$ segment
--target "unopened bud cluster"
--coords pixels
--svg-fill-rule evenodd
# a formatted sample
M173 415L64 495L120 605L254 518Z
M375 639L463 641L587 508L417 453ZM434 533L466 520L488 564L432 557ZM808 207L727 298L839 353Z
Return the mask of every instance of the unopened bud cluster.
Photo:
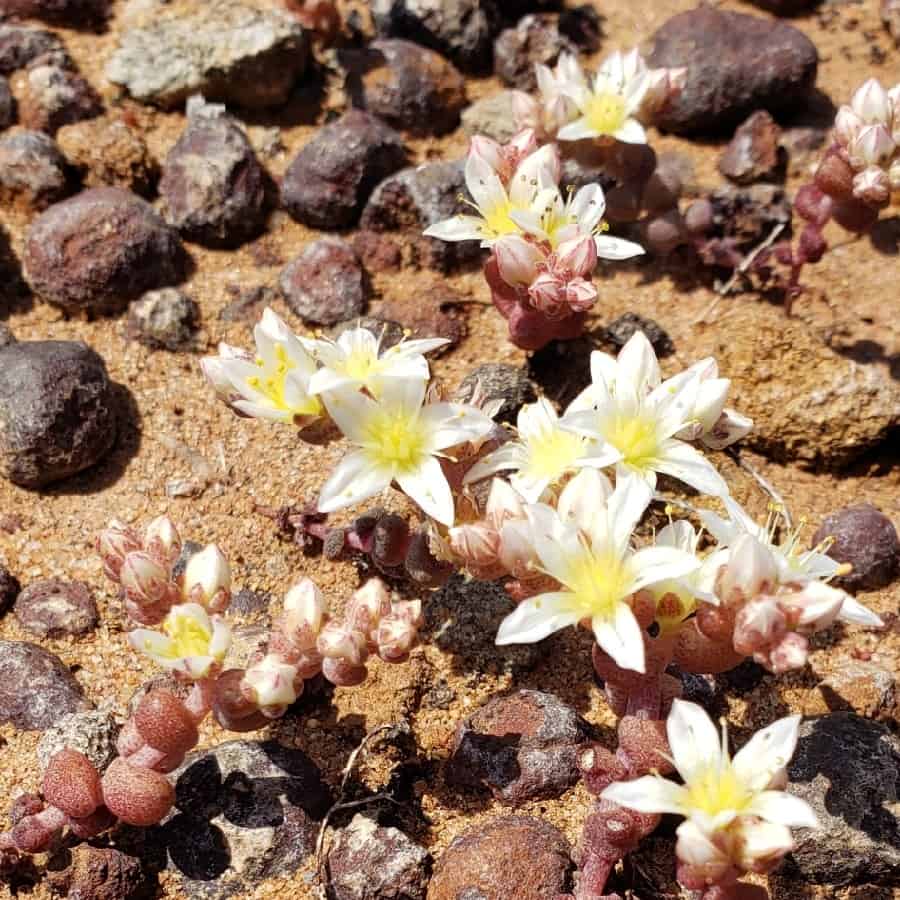
M266 650L244 672L239 689L245 701L268 718L279 717L302 692L304 682L321 672L328 681L341 686L354 686L362 683L367 677L367 660L374 655L389 663L404 662L417 642L422 613L421 600L394 601L381 579L371 579L352 595L343 616L330 616L321 592L311 580L305 579L292 588L285 598L284 611L273 628Z

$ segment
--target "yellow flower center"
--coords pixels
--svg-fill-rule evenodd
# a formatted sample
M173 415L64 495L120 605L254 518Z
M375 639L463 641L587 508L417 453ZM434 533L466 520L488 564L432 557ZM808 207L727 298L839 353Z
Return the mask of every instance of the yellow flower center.
M371 353L365 350L354 350L347 356L343 366L345 374L349 377L359 381L365 381L378 370L377 359L372 356Z
M282 344L278 343L275 347L276 363L274 367L267 370L265 362L261 359L256 359L256 364L261 370L261 374L248 377L247 382L250 387L264 395L272 404L275 408L298 415L318 415L321 411L321 404L317 397L308 395L298 407L293 407L288 404L285 395L285 383L289 372L297 366L288 356Z
M592 550L585 546L578 558L570 563L569 569L563 582L572 594L571 602L575 611L583 618L600 617L606 619L612 618L616 606L625 596L625 589L630 581L630 573L626 562L612 555L597 556Z
M619 131L625 123L627 117L626 112L625 102L622 96L612 91L599 94L592 94L584 111L585 118L589 127L598 134L611 135Z
M164 631L173 642L162 655L175 659L204 656L209 655L209 646L212 635L193 617L175 615L167 618L163 626Z
M511 234L517 234L522 231L510 216L510 212L516 208L509 199L498 203L491 208L482 211L485 224L484 229L491 237L499 237Z
M410 471L419 466L427 452L427 434L417 415L402 411L390 410L377 412L367 426L367 446L379 463L392 466L401 471Z
M687 786L688 790L688 806L714 816L721 812L732 810L739 812L747 807L752 800L752 796L737 776L730 761L725 759L720 765L718 761L696 775Z
M693 613L697 606L696 599L674 581L667 581L653 586L652 590L656 598L656 621L659 625L661 634L666 635L671 634L678 630L684 621Z
M528 460L528 473L536 477L555 480L565 474L584 453L585 439L578 435L558 428L549 427L530 437L527 442Z
M626 464L639 469L648 467L655 458L659 448L655 420L641 415L627 417L623 416L617 417L605 434L606 440L622 453Z

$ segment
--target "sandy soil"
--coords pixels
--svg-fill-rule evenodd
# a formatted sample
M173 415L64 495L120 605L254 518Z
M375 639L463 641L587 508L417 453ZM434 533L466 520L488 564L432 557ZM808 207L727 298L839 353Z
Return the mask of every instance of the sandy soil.
M338 607L359 580L354 565L305 558L296 547L275 540L272 523L255 512L255 504L276 506L314 496L328 466L343 453L340 443L323 449L300 444L292 430L236 418L214 402L200 375L197 358L221 340L244 345L250 340L249 325L223 323L217 315L233 299L228 289L275 284L280 268L314 235L282 213L273 213L267 235L236 252L213 252L190 246L196 269L186 287L203 311L197 355L152 352L126 338L121 319L75 319L37 300L11 312L7 320L19 339L79 339L103 354L113 379L128 388L135 410L112 456L96 469L39 495L0 481L0 514L21 516L20 530L0 533L0 556L24 583L53 576L81 579L93 585L104 616L100 628L86 639L43 642L74 669L92 701L122 710L133 690L155 670L127 649L114 598L92 549L93 535L113 516L136 523L167 512L190 540L218 542L231 557L237 586L272 592L275 602L298 576L311 575ZM425 775L414 785L424 818L417 835L435 855L473 822L504 810L484 797L459 797L445 786L439 772L457 720L496 691L530 686L557 693L599 727L615 723L591 677L588 638L570 631L549 641L545 659L524 677L469 671L453 656L425 643L406 667L373 666L373 676L362 688L335 690L333 703L310 707L309 718L285 720L271 730L279 740L306 750L333 783L365 731L409 716ZM896 257L900 220L892 219L880 231L882 241L836 239L839 246L806 276L811 290L797 302L794 313L824 337L838 333L846 344L875 341L874 364L897 370L900 353ZM664 364L671 371L708 353L715 341L727 341L731 309L767 302L751 294L730 297L698 324L714 296L708 285L686 286L677 267L654 264L610 270L596 318L599 324L629 310L657 319L671 335L679 352ZM820 12L794 22L814 40L821 54L818 87L837 104L871 72L889 85L900 81L900 55L881 28L875 1L825 3ZM895 627L879 638L847 628L814 651L809 669L789 678L767 678L750 694L729 700L729 720L738 736L788 710L811 714L828 711L818 684L836 662L861 651L885 669L896 670L900 641ZM774 464L748 453L753 463L811 523L849 502L871 501L900 522L900 477L895 446L838 476ZM468 338L434 367L451 386L482 360L523 361L525 356L505 341L505 324L493 310L479 272L448 279L467 298ZM671 15L694 6L693 0L595 0L606 19L603 53L644 40ZM36 786L35 747L39 736L0 726L0 797ZM62 33L72 54L90 81L112 102L116 95L102 77L102 67L116 43L116 19L102 36ZM320 108L249 125L252 138L272 123L280 126L285 150L266 162L278 177L323 117ZM579 787L558 800L531 804L523 809L558 825L574 844L590 802ZM427 271L375 277L376 298L423 296L438 284L439 276ZM701 186L720 183L714 164L721 146L653 136L656 148L675 148L693 158ZM164 489L169 479L193 476L191 453L205 457L219 473L200 496L169 500ZM141 111L152 150L162 157L185 123L181 115ZM308 869L290 879L249 887L246 897L312 897ZM462 156L467 141L461 131L443 140L409 141L416 160ZM717 461L741 501L759 513L767 501L747 476L722 456ZM800 886L772 885L776 900L815 897L889 897L866 888L828 892ZM361 772L373 791L386 782L399 754L378 745ZM897 611L897 589L861 595L863 602L881 613ZM2 209L0 218L19 251L27 219ZM421 698L441 679L455 699L444 710ZM30 639L9 614L0 621L0 639ZM498 89L498 82L488 79L469 82L472 100ZM205 728L204 745L226 739L217 727ZM175 880L165 880L160 896L181 896ZM749 4L726 1L719 6L753 12ZM325 105L340 107L340 95L331 91ZM291 321L289 311L278 302L275 309Z

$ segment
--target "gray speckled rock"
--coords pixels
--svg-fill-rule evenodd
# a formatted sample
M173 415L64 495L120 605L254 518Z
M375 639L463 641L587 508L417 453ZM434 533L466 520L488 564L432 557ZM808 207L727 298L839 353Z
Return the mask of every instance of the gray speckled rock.
M430 857L427 851L396 828L380 826L376 821L362 814L357 814L347 827L337 832L328 854L329 885L335 900L424 900L427 886L430 867Z
M129 309L127 329L129 336L150 347L177 351L190 347L200 319L199 305L178 288L164 288L149 292L130 304Z
M26 127L54 134L60 127L100 115L103 110L102 100L88 81L70 68L65 60L62 64L48 58L46 62L38 59L28 70L19 107L20 119Z
M900 876L900 815L898 811L898 788L900 784L900 740L882 725L850 713L839 712L807 720L801 726L798 747L789 769L789 791L811 803L822 828L815 830L795 830L796 849L789 858L789 869L799 873L803 880L819 884L842 885L857 883L886 885L895 884Z
M0 24L0 73L9 74L28 65L31 61L42 55L50 53L58 54L65 52L63 44L57 36L49 31L11 23Z
M38 744L36 752L42 770L45 770L51 758L63 749L72 749L84 754L99 771L103 772L117 754L116 743L119 731L119 727L114 717L108 712L96 710L68 714L45 730Z
M99 620L97 605L90 588L84 582L50 579L31 583L19 594L14 607L16 618L26 631L44 638L57 638L65 636L80 636L95 629Z
M125 31L107 66L106 74L109 81L123 86L137 100L166 107L176 106L194 93L202 93L207 99L223 101L250 108L264 108L283 104L306 67L309 43L300 24L285 12L257 9L238 0L210 0L201 4L182 6L168 13L163 5L147 24Z
M90 704L85 700L82 689L70 671L57 656L32 643L15 641L0 641L0 722L9 723L20 730L43 730L55 724L65 715L88 709Z
M244 131L234 119L224 114L214 105L206 105L191 114L187 127L168 154L164 164L159 188L165 204L165 219L187 238L211 245L233 245L256 234L262 226L265 215L265 174Z
M518 131L513 112L513 101L514 91L504 90L478 100L466 108L461 116L463 130L470 135L483 135L502 143L510 141Z
M495 697L457 725L452 756L447 771L448 783L470 789L488 788L501 803L516 806L533 799L558 797L579 780L578 754L581 747L589 738L589 727L573 710L553 695L529 690L521 690L513 694Z
M281 203L297 220L317 228L333 229L354 225L368 197L379 182L405 165L406 155L401 136L375 116L362 110L350 110L339 119L319 129L314 137L299 152L286 172L281 185Z
M177 282L183 271L184 255L178 235L146 201L124 190L105 187L90 189L51 207L33 222L27 234L24 260L27 277L36 293L47 300L69 309L88 309L95 311L119 310L145 291Z
M181 768L171 774L176 786L175 813L161 826L148 835L148 841L165 845L172 869L181 874L184 890L192 899L217 900L242 891L247 884L296 870L313 851L320 821L331 804L330 795L315 764L301 751L284 747L274 742L231 741L219 745L212 751L191 753Z
M77 473L97 463L115 443L117 428L112 389L103 359L89 347L79 342L42 341L38 342L18 342L0 349L0 472L12 482L26 487L37 488Z
M43 209L64 197L69 189L66 160L53 140L45 133L33 131L18 131L0 138L0 198L7 200L21 199L26 206L33 209Z
M537 399L536 387L523 368L504 363L484 363L471 371L460 384L454 396L459 402L470 402L478 384L484 398L494 401L501 400L503 405L494 417L497 421L514 423L518 412L522 405L533 402Z
M815 83L818 55L815 45L800 31L785 23L729 11L701 7L673 16L655 33L649 63L652 67L687 67L686 87L655 120L659 126L674 133L690 133L723 129L735 125L760 107L775 113L799 106L806 101Z

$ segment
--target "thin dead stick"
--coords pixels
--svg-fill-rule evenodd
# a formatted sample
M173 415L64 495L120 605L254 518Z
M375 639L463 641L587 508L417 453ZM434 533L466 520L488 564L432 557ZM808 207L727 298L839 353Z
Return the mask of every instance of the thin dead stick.
M350 755L342 772L342 778L337 802L330 807L322 821L316 843L316 873L319 881L318 892L322 900L327 898L327 879L325 871L326 837L328 826L334 814L342 810L358 807L382 800L387 800L392 803L397 803L390 796L380 793L357 801L343 801L347 786L361 755L378 736L386 732L409 733L409 723L405 722L379 725L368 733Z
M766 239L754 248L747 254L728 280L716 289L717 295L712 302L691 324L695 324L704 319L715 310L722 297L727 296L762 252L772 246L785 228L786 223L777 223Z
M754 479L759 486L780 508L784 523L788 530L793 530L793 523L787 506L782 496L774 486L741 457L739 451L733 448L728 448L725 452L743 469Z

